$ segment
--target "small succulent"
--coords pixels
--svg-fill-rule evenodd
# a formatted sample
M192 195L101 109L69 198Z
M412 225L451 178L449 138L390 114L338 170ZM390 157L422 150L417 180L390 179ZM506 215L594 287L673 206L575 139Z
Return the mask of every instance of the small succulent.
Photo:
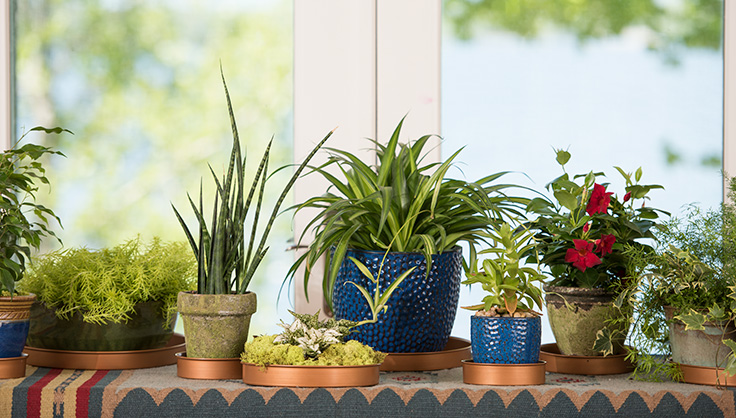
M279 325L285 330L274 339L274 343L281 344L287 344L301 347L306 358L315 358L331 345L334 344L344 343L344 337L348 335L357 324L356 322L342 319L336 320L332 318L322 321L319 318L319 312L313 315L305 314L300 314L289 311L295 318L291 324L280 323Z
M484 291L489 292L481 304L465 307L465 309L476 310L494 311L500 314L512 316L517 312L532 312L535 304L541 308L542 302L541 297L542 293L536 282L542 282L545 277L535 268L523 265L522 260L535 250L535 243L531 232L521 227L514 231L508 223L503 223L501 227L494 232L486 236L495 243L496 247L483 250L478 254L494 254L495 258L488 258L481 261L482 270L469 272L463 284L480 283Z

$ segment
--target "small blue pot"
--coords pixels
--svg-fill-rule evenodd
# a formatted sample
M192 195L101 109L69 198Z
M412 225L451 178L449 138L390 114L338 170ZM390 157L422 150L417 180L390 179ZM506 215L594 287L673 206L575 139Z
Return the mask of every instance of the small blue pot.
M527 318L515 318L493 317L471 316L471 344L474 363L519 364L538 363L541 344L541 317Z
M30 307L35 299L35 295L29 295L27 296L14 296L12 301L10 297L0 297L0 358L7 358L20 357L24 348L28 334L30 321L29 318Z
M411 253L389 252L385 260L380 278L380 289L384 290L401 274L412 267L417 267L395 290L388 302L388 310L380 315L377 323L360 326L357 332L348 336L379 351L393 353L427 352L443 350L449 339L457 312L462 268L462 255L460 246L452 250L432 256L432 268L426 278L426 261L422 253ZM354 257L364 264L376 278L385 253L381 251L349 250L336 278L333 296L333 310L336 318L357 321L371 318L371 312L364 297L350 281L357 283L373 294L376 286L365 277L348 257Z

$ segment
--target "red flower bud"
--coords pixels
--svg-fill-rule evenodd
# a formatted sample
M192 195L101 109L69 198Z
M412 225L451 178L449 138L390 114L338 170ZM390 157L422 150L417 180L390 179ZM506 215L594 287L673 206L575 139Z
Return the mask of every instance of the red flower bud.
M631 196L631 192L629 192L624 195L623 202L628 202L626 201L630 200Z

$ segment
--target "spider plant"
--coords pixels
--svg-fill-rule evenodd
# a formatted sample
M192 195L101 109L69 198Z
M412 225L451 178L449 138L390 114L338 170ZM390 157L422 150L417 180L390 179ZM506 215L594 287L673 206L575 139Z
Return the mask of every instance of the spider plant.
M505 190L515 185L493 183L507 172L491 174L474 182L445 178L460 149L443 162L422 164L424 156L423 149L432 135L426 135L409 144L399 143L403 118L386 145L370 140L376 148L379 162L375 167L368 165L351 153L330 147L331 156L326 163L313 169L322 174L332 185L325 195L312 198L297 206L297 211L307 208L317 208L321 211L311 220L305 229L316 228L316 235L307 252L298 258L286 277L293 277L299 265L306 264L304 279L305 294L311 269L324 253L331 263L323 278L323 292L327 302L331 307L333 285L348 248L423 253L429 273L432 264L431 255L449 250L460 242L466 242L470 248L470 262L464 266L475 265L477 244L486 241L481 233L493 230L505 216L522 215L520 210L528 199L506 195ZM343 181L326 171L328 166L336 166L344 177Z
M271 144L270 140L265 150L246 196L245 157L241 155L239 137L230 97L222 70L221 71L233 136L233 144L227 172L220 181L211 166L209 167L217 187L209 229L204 214L201 183L198 206L188 194L190 204L197 218L199 235L197 240L173 204L171 205L187 237L198 263L198 280L197 293L202 294L215 294L246 293L253 276L268 250L265 244L280 207L288 193L311 159L332 134L328 133L314 148L302 163L295 171L276 202L258 240L257 233L265 188L268 177L268 166ZM251 208L253 212L252 224L249 228L251 233L246 237L246 219ZM276 170L274 173L290 166L285 166Z

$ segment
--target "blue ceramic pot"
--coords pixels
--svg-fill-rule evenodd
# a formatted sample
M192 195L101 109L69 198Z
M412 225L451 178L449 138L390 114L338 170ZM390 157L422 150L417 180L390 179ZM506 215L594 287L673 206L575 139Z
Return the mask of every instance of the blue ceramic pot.
M539 359L541 340L541 317L527 318L515 318L493 317L471 316L471 344L473 359L475 363L522 364L538 363Z
M12 300L8 297L0 297L0 358L7 358L20 357L24 348L29 330L29 317L30 307L35 299L35 295L27 296L14 296Z
M390 252L386 257L380 279L380 289L384 290L401 274L412 267L417 267L393 293L388 303L389 309L380 315L377 323L364 325L358 328L359 332L348 336L382 352L399 353L440 351L445 347L452 330L457 310L462 269L462 254L460 246L449 251L432 256L432 268L426 278L426 262L422 253L408 253ZM354 257L363 263L375 277L385 253L380 251L349 250L336 278L333 296L333 310L336 318L357 321L371 318L370 310L363 296L349 281L354 282L364 287L373 295L376 286L363 275L348 257Z

